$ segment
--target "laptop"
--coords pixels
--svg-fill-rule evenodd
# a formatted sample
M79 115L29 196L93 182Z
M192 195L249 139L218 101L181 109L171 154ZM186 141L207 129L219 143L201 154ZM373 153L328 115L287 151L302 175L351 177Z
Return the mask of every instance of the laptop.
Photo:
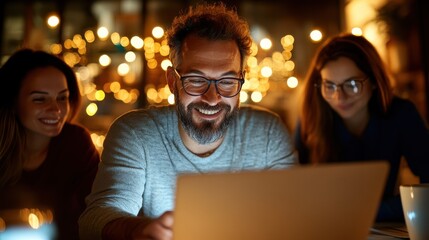
M268 240L333 239L361 240L367 238L381 200L389 167L387 163L382 161L357 163L344 163L297 166L281 170L251 171L228 173L192 174L179 176L177 182L175 205L174 213L175 219L173 227L174 240Z

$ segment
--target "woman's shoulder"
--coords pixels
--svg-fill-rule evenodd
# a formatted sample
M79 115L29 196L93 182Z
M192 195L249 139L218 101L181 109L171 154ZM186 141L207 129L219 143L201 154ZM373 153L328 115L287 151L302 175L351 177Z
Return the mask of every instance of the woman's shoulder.
M417 112L417 109L415 105L411 100L398 97L394 97L392 100L390 108L390 112L393 114L405 115L403 114L405 113L410 113Z
M89 130L84 126L77 123L66 123L63 128L60 134L52 139L52 143L51 144L63 146L72 146L75 148L81 148L79 147L87 148L88 145L92 145L93 144Z
M75 136L89 135L89 132L87 128L79 124L75 123L72 123L66 122L61 132L61 135L64 135L68 137L76 135Z
M392 122L392 121L396 124L400 124L411 123L423 120L422 116L418 110L416 106L411 100L398 97L394 97L392 100L389 110L385 116L385 119L387 119Z

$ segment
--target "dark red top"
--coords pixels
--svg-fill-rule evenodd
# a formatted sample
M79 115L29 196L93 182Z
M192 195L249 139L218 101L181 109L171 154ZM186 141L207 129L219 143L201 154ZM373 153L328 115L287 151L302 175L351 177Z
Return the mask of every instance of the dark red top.
M60 135L52 139L50 145L47 157L43 164L35 170L31 171L24 171L21 179L17 185L28 188L33 197L28 193L26 199L19 200L27 202L26 204L50 208L53 210L54 218L58 233L58 239L78 239L78 218L85 208L85 197L90 193L93 181L97 172L99 160L99 154L93 143L87 130L80 126L66 123Z

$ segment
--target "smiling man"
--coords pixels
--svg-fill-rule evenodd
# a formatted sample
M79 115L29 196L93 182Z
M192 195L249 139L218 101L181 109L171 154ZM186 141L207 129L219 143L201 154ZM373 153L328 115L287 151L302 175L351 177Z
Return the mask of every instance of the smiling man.
M167 69L166 76L170 88L175 96L176 102L175 106L157 107L133 111L122 116L113 123L106 138L100 168L94 184L92 193L87 200L88 206L80 221L81 238L89 239L172 239L173 211L176 177L182 173L203 173L225 171L259 170L284 168L296 163L296 159L290 139L285 127L278 116L267 110L259 108L239 106L239 94L244 81L244 63L249 53L252 42L247 23L239 17L234 10L228 9L224 4L213 4L199 5L180 16L176 17L167 35L172 66Z

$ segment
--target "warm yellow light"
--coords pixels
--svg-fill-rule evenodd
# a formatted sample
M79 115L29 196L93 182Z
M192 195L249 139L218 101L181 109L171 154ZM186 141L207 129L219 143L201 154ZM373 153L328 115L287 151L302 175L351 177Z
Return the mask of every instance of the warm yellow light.
M247 65L251 68L257 67L258 63L258 61L256 57L252 56L250 56L247 60Z
M120 42L120 43L123 47L127 47L130 43L130 41L128 37L125 36L121 37Z
M162 45L158 42L155 42L154 45L154 51L155 53L159 53L161 46Z
M137 49L141 49L144 45L144 43L143 39L137 36L133 36L130 41L131 45L135 48Z
M129 65L126 63L122 63L117 67L117 71L120 76L124 76L129 73L130 69Z
M110 88L111 92L115 93L120 92L118 91L122 88L121 87L120 83L115 81L116 82L113 82L110 84Z
M291 35L287 35L281 38L281 43L283 47L286 47L293 44L294 42L294 37Z
M279 63L283 63L284 61L283 55L279 52L274 52L272 55L272 57L273 61Z
M293 71L295 67L295 63L293 61L289 60L285 62L284 66L286 71Z
M134 84L136 81L136 75L131 72L131 73L124 76L123 79L124 82L130 85Z
M97 104L93 103L91 103L87 106L86 111L87 115L90 116L94 116L98 110L98 108Z
M258 45L254 42L252 42L251 49L250 57L251 56L256 56L258 52Z
M28 222L31 227L31 228L36 229L38 229L39 228L41 223L40 222L38 216L34 213L30 213L28 216Z
M110 36L110 38L112 42L112 43L116 45L120 43L120 38L121 40L120 34L116 32L113 32Z
M322 32L319 30L316 29L310 32L310 39L315 42L318 42L322 40L323 36Z
M154 58L155 57L155 53L152 51L148 50L146 51L145 52L145 56L146 60L150 60Z
M155 99L158 97L158 93L155 88L149 88L146 93L148 99L153 101Z
M122 90L118 90L120 91L114 94L115 98L119 100L124 101L129 97L129 92L127 90L123 89L120 89Z
M71 49L73 46L73 41L70 39L66 39L64 42L64 48L67 49Z
M351 33L354 35L358 36L362 36L363 33L361 28L357 27L353 27L355 28L352 28Z
M167 84L162 88L162 92L160 92L160 96L161 95L163 99L168 99L168 95L169 96L172 94L168 86L168 84Z
M100 135L97 139L96 144L98 147L103 147L104 142L105 138L105 137L104 135Z
M292 53L289 51L286 50L282 52L282 53L284 60L288 60L292 57Z
M172 66L172 64L170 60L168 59L164 59L161 63L161 67L165 72L169 66Z
M72 41L73 41L76 46L78 46L82 44L81 42L83 41L82 36L79 34L75 34L73 37Z
M261 74L262 76L267 78L271 76L273 72L271 68L267 66L264 66L261 70Z
M259 89L257 90L264 93L268 91L270 87L269 81L266 80L268 79L261 79L261 80L257 89Z
M240 102L244 103L245 102L248 100L248 96L247 92L243 91L241 91L240 94Z
M173 94L169 95L169 96L167 100L170 105L174 104L175 103L175 99L174 94Z
M288 78L287 81L287 86L290 88L296 88L298 85L298 79L295 77L292 76Z
M153 28L152 33L153 36L158 39L162 37L163 37L164 33L164 29L161 27L157 26Z
M50 49L51 53L56 54L60 54L62 51L62 45L58 44L52 44L50 47Z
M100 149L102 148L104 143L105 137L104 135L99 135L96 133L91 133L91 137L92 141L96 147Z
M144 39L145 49L147 48L145 47L149 48L153 48L155 41L152 37L147 37Z
M97 90L95 93L95 99L98 101L103 101L105 98L105 92L102 90Z
M52 28L56 28L59 25L60 21L59 17L56 15L52 15L48 17L47 22L48 26Z
M136 54L134 52L130 51L128 51L125 55L125 60L128 62L134 62L136 59Z
M252 93L251 96L251 100L256 103L261 102L263 97L262 98L262 93L258 91L256 91Z
M100 27L99 29L98 27L97 33L98 37L102 40L108 39L107 38L109 34L109 32L107 28L105 27Z
M87 30L84 34L85 38L88 43L91 43L95 41L95 36L93 31L91 30Z
M76 69L76 73L79 77L79 80L85 81L90 80L91 73L89 67L85 66L82 66Z
M271 40L267 38L263 38L260 42L260 45L262 49L267 50L271 48L272 46L272 42Z
M83 91L82 91L84 95L87 95L95 91L96 91L96 85L93 83L90 83L83 85Z
M159 50L160 55L163 56L168 56L170 51L170 49L168 45L161 45L161 46Z
M104 54L99 57L99 62L101 66L106 66L110 65L111 62L111 58L106 54Z
M137 89L131 89L130 92L130 96L132 97L132 101L134 101L138 99L139 95L139 90Z
M155 69L157 67L158 63L156 59L150 59L147 61L147 65L149 69Z

